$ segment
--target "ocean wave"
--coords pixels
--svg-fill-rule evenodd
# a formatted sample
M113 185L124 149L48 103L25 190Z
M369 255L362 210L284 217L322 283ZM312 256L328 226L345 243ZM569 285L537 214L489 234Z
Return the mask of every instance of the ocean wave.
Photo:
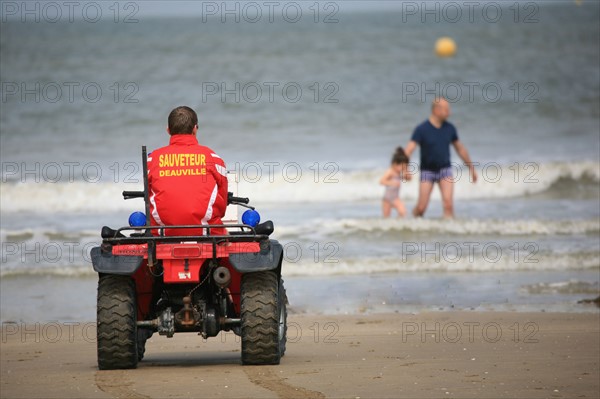
M59 183L44 182L36 183L20 183L2 185L2 196L1 200L2 212L21 212L46 213L53 212L75 212L98 213L110 211L134 211L143 209L143 202L139 200L124 201L121 195L122 191L140 189L141 187L132 188L130 184L92 183L81 182Z
M284 245L287 267L291 273L342 274L346 273L443 270L451 271L514 270L514 253L511 244L522 239L508 237L546 237L553 241L576 236L581 245L564 247L559 245L548 253L540 252L541 260L533 264L517 265L518 269L524 267L559 269L598 267L600 254L594 242L600 230L600 220L540 220L422 219L385 220L381 219L353 219L331 220L320 219L293 226L279 226L274 236ZM17 275L46 274L65 276L85 276L93 274L89 252L91 248L100 244L101 240L98 231L85 230L64 232L51 228L40 227L23 229L0 229L2 264L0 268L0 277ZM462 240L472 241L470 237L495 237L496 241L489 239L496 249L505 246L501 259L491 263L485 258L466 263L462 256L459 262L431 263L414 261L409 254L414 245L426 245L430 249L439 243L452 262L456 254L449 253L455 250L466 253L468 246L455 244ZM294 262L295 252L299 247L306 259L314 255L316 241L321 243L323 260L336 260L332 263L323 262L320 266ZM533 252L525 246L518 255L525 257ZM364 250L357 252L355 245L361 245ZM536 246L535 253L537 260L538 250ZM355 258L360 255L368 258Z
M26 268L4 268L0 269L0 278L13 278L35 276L43 277L46 276L80 278L93 277L97 274L90 265L85 267L81 266L56 266L48 267Z
M401 237L405 234L409 237L423 234L433 239L438 236L442 237L463 236L496 236L500 237L515 236L546 236L593 235L600 233L600 219L562 220L550 220L520 219L516 220L463 218L447 219L407 218L403 219L361 218L329 219L319 218L293 225L277 225L273 238L285 243L296 240L334 239L345 241L353 238L372 237L376 240L383 236L394 238L396 234ZM3 244L3 251L8 243L30 246L40 243L44 245L50 243L77 243L81 245L92 243L100 244L100 228L93 230L88 229L68 231L61 231L54 228L41 227L39 228L10 229L0 228L0 240Z
M383 189L377 182L384 170L365 170L344 172L331 168L328 173L315 174L314 170L291 168L285 170L295 172L288 175L267 169L251 176L240 171L238 194L251 198L254 203L325 203L374 201L382 197ZM600 178L600 163L596 162L555 163L506 165L488 164L479 169L479 181L475 184L470 183L465 169L455 171L456 186L454 195L458 199L488 199L521 197L550 191L564 198L577 197L577 187L583 185L597 195ZM25 182L2 182L1 212L81 212L134 211L144 208L141 200L123 201L121 191L141 189L141 184L75 181L71 182ZM403 184L400 197L409 200L416 200L418 192L418 176ZM565 190L565 180L576 182L578 186ZM439 190L434 190L432 198L439 199Z
M488 235L511 236L592 234L600 232L600 220L509 220L487 219L382 219L325 219L313 220L301 226L281 226L277 228L277 237L284 240L295 238L316 236L325 237L345 237L365 235L376 233L419 233L449 235Z
M40 228L7 229L3 228L0 228L0 241L5 243L10 242L15 243L24 243L28 242L32 243L57 242L70 242L74 241L81 242L100 241L100 228L93 230L86 229L77 231L70 231L66 232L53 228L47 228L44 227Z
M42 275L50 275L76 277L85 276L94 274L91 261L90 252L92 247L100 245L101 241L99 231L95 232L88 230L65 232L54 229L41 228L13 229L0 229L1 255L0 278L15 276Z
M491 272L508 271L512 272L525 271L555 271L600 269L600 255L596 252L586 252L588 253L538 254L530 260L522 259L516 263L512 254L507 253L500 258L492 260L475 256L471 260L466 257L455 260L432 260L424 261L418 257L407 259L403 261L398 257L371 257L340 259L330 262L314 262L310 260L304 260L297 262L284 262L282 273L284 277L318 276L355 275L367 275L387 273L460 272ZM3 266L0 270L0 278L11 278L33 276L49 276L83 278L91 277L96 274L91 264L65 265L48 264L35 267L25 267Z
M579 197L579 193L561 188L567 180L576 182L579 189L581 185L589 188L597 199L600 195L598 184L600 180L600 162L586 162L518 163L510 165L502 165L491 163L480 166L478 172L479 177L476 184L471 183L466 169L457 165L454 166L455 199L496 199L528 196L551 191L565 198ZM295 182L297 175L290 177L273 174L269 179L263 178L255 182L242 179L239 186L240 192L247 194L254 200L268 202L316 203L321 202L354 202L378 200L383 196L383 187L378 184L380 176L384 173L384 169L375 169L334 173L332 168L328 176L316 176L312 171ZM413 201L418 198L418 171L412 179L401 184L401 198ZM433 190L432 199L440 200L439 190Z
M600 253L593 246L586 249L571 249L547 247L541 250L535 245L525 245L516 249L511 243L503 246L495 242L488 245L464 246L454 243L441 245L412 243L408 242L396 251L377 254L366 252L352 253L338 252L339 246L326 246L318 257L313 244L303 250L300 244L281 241L284 246L284 275L289 276L353 275L360 274L411 272L488 272L492 271L567 270L600 269ZM79 241L47 241L37 242L31 239L23 242L3 242L2 249L3 264L0 268L0 277L49 275L73 277L84 277L94 275L89 253L92 247L99 245L99 240L89 238Z
M600 286L598 282L580 281L576 279L571 279L567 281L548 283L539 283L522 286L521 291L531 294L545 295L566 294L577 294L600 295Z
M467 256L456 259L444 260L443 258L438 261L433 257L424 261L420 257L408 258L403 261L400 257L371 257L344 259L340 259L336 262L317 262L305 261L285 264L282 273L284 277L303 276L325 276L370 274L416 272L464 272L533 271L573 270L600 269L600 256L597 252L579 253L559 253L538 254L529 260L521 259L516 263L512 253L505 252L499 259L493 261L477 255L471 259Z

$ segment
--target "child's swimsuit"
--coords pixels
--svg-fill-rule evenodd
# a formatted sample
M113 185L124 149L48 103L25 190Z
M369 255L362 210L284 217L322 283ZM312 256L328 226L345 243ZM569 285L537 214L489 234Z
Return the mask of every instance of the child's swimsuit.
M400 187L398 186L386 186L385 189L383 200L391 203L397 199L399 198L399 193ZM401 182L401 177L399 176L395 176L391 179L399 183Z

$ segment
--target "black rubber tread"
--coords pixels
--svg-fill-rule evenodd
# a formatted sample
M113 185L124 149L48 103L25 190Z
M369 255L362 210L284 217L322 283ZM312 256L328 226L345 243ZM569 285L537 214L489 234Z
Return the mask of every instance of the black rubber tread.
M99 278L97 298L97 354L98 366L100 370L124 369L136 368L138 361L137 332L136 319L136 302L135 283L129 276L101 275Z
M147 339L148 339L153 335L151 330L143 329L138 329L137 332L137 338L138 362L142 360L145 354L145 348Z
M267 365L279 364L281 355L280 350L278 329L279 325L278 292L279 285L277 273L270 271L243 274L242 276L241 291L241 327L242 349L242 365Z
M287 308L288 300L285 288L281 278L279 285L279 306L283 308L283 320L279 320L280 324L282 321L284 326L283 329L283 336L279 337L280 341L279 343L280 351L280 356L283 357L285 353L286 349L287 337Z

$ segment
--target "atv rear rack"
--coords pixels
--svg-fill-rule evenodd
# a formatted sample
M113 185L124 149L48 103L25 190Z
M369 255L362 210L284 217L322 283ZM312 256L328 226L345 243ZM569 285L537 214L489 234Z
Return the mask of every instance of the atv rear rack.
M195 253L188 258L198 258L200 253L210 254L210 258L215 259L222 257L234 257L240 253L256 253L258 258L251 262L255 266L264 263L261 259L266 255L257 255L270 247L269 234L258 234L255 228L244 224L229 224L227 225L185 225L124 227L114 230L105 226L102 230L103 239L102 244L98 250L106 257L116 256L123 261L130 256L148 258L148 267L153 267L157 259L157 248L163 248L158 259L165 259L165 249L170 253L187 245L189 250L195 249ZM207 229L209 235L183 235L177 236L151 235L151 231L161 230L163 229ZM225 235L210 235L210 229L241 229ZM131 236L124 236L124 231L135 231ZM101 255L97 262L107 262ZM174 254L176 258L181 257ZM208 258L208 255L201 258ZM115 260L111 258L111 263Z
M124 244L165 243L183 243L187 242L208 243L218 244L224 242L261 242L269 239L269 236L265 234L258 234L254 228L248 225L242 224L229 224L227 225L188 225L156 226L122 227L117 230L111 230L114 232L112 237L103 237L103 242L109 244L115 245ZM208 235L176 236L167 236L163 235L165 229L173 230L176 229L206 229ZM239 228L241 231L233 231L227 235L211 235L210 231L215 228L222 229L235 228ZM123 231L138 231L143 229L147 233L136 233L132 236L124 236ZM158 230L160 235L157 236L148 234L153 230Z

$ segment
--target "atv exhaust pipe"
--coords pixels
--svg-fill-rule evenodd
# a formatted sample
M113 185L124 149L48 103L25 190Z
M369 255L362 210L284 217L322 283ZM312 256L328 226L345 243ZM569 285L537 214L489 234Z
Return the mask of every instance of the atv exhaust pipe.
M225 288L230 284L231 280L231 274L228 268L223 266L218 266L213 273L213 278L216 284L221 288Z

